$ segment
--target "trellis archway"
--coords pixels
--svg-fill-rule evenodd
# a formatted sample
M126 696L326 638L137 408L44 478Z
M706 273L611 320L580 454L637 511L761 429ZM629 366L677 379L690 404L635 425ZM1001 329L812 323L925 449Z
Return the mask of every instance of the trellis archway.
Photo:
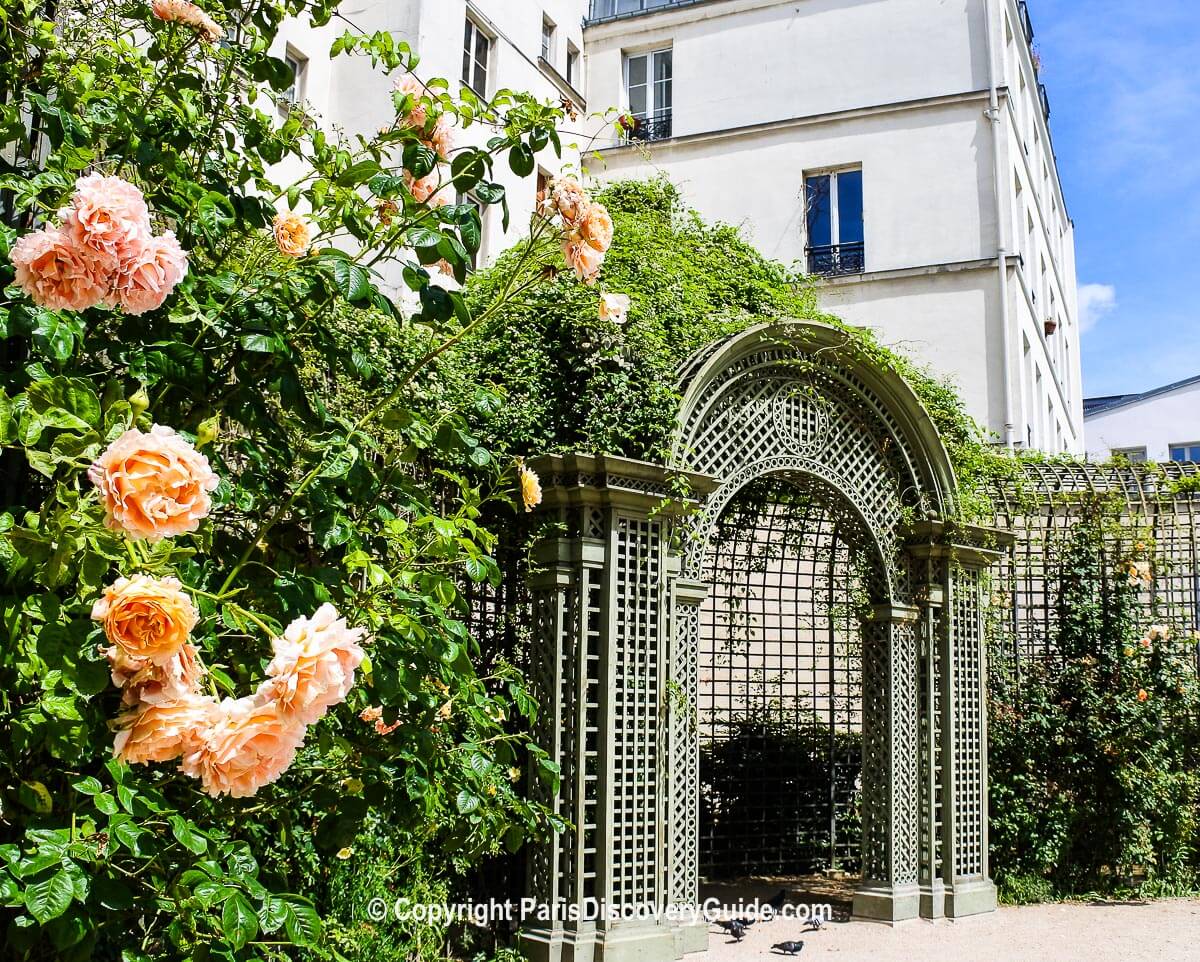
M680 372L684 398L672 464L660 466L603 456L556 456L535 460L546 493L542 515L558 521L561 534L538 545L539 572L530 579L532 634L544 723L542 741L563 773L560 788L543 797L569 824L533 849L528 892L537 903L585 906L591 898L601 911L528 922L525 949L537 958L674 957L706 946L705 927L662 909L698 904L699 765L698 681L701 611L712 577L713 540L731 502L765 478L785 482L822 511L865 559L861 614L862 882L854 898L855 915L887 921L985 912L996 906L987 866L983 572L995 558L996 532L957 525L954 474L935 427L907 384L842 329L807 321L756 327L703 351Z

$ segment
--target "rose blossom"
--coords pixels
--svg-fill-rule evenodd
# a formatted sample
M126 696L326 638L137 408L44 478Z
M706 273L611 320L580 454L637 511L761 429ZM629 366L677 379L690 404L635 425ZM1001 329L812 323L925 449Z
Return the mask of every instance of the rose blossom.
M140 255L152 232L148 209L142 193L137 187L118 177L92 174L78 179L71 205L60 212L63 231L80 251L93 258L98 266L109 273L115 273Z
M590 203L588 195L574 178L565 177L554 180L551 190L551 200L554 207L562 218L564 227L570 230L574 229Z
M438 172L435 170L421 178L415 178L406 171L404 175L405 182L415 202L420 204L431 202L436 206L440 206L445 203L444 199L436 196L440 186L440 178Z
M204 791L213 796L247 797L256 793L259 788L276 780L290 765L305 736L305 726L293 717L285 715L275 701L254 696L237 699L226 699L219 703L207 718L207 722L185 748L180 768L187 775L200 779Z
M187 0L151 0L151 8L154 15L160 20L177 22L190 26L210 42L218 41L223 34L222 28L200 8Z
M440 160L445 161L449 159L453 146L453 137L451 128L445 116L441 116L437 119L427 144L437 155Z
M132 705L139 703L160 704L175 701L198 691L203 669L199 661L197 647L186 642L175 654L160 664L145 658L131 658L116 644L108 648L104 652L110 663L113 684L122 690L123 704Z
M530 512L535 507L541 504L543 496L539 476L522 462L518 462L518 480L523 504L526 512Z
M604 253L586 242L576 234L568 234L562 241L562 251L565 258L579 279L590 285L596 281L604 257Z
M580 220L578 230L580 235L585 242L602 253L607 251L611 245L613 234L613 224L611 218L603 204L595 203L589 205L585 210Z
M412 105L408 112L402 119L403 126L413 128L424 129L427 119L427 109L420 99L426 95L426 89L411 73L393 79L392 90L399 94L412 97Z
M303 218L294 213L278 213L274 220L274 236L279 250L283 255L291 257L303 257L307 252L311 242L309 227Z
M82 311L104 303L109 293L109 282L105 272L61 230L54 228L43 228L20 237L13 245L10 256L15 268L15 282L38 306L52 310Z
M117 720L118 728L113 747L113 755L130 764L168 761L194 749L199 732L203 731L216 707L213 697L191 694L174 701L158 704L142 704L119 716Z
M198 620L198 613L177 579L171 577L156 579L143 574L135 574L128 578L122 577L106 588L92 608L91 619L101 622L107 638L126 658L147 660L164 666L185 645Z
M365 632L360 628L350 629L331 604L325 603L310 618L298 617L285 630L283 637L273 640L274 657L267 668L268 679L259 688L258 697L275 699L279 704L281 712L303 724L310 724L322 717L329 708L344 701L354 683L354 672L365 656L359 644Z
M608 320L617 325L624 324L630 304L630 299L628 295L617 293L605 293L600 296L599 311L599 319Z
M118 437L89 469L88 476L99 490L106 512L106 524L113 529L123 529L131 538L155 541L195 530L211 508L210 494L219 483L206 458L169 427L154 425L148 433L133 428Z
M129 314L138 315L159 308L188 270L187 257L172 232L168 231L161 236L150 238L139 253L129 261L116 286L117 298L122 308Z

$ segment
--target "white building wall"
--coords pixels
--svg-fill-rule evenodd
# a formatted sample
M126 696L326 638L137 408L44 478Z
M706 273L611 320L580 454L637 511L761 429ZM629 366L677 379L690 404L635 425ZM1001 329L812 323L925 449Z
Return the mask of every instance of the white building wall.
M1106 460L1114 451L1145 448L1148 459L1154 461L1170 461L1170 446L1175 445L1200 445L1200 381L1171 391L1089 416L1086 421L1087 449L1089 459Z
M665 173L704 216L742 226L753 243L768 256L803 267L806 245L804 176L828 168L862 165L865 274L823 282L822 307L877 332L886 343L903 348L960 389L971 413L1002 440L1010 423L1014 443L1045 450L1083 452L1082 403L1072 232L1058 178L1032 56L1016 0L888 0L884 3L832 0L713 0L586 27L589 104L626 107L624 57L669 46L673 53L672 129L670 139L626 146L610 129L598 140L598 155L586 157L589 173L604 180ZM988 107L993 83L998 107L995 125Z

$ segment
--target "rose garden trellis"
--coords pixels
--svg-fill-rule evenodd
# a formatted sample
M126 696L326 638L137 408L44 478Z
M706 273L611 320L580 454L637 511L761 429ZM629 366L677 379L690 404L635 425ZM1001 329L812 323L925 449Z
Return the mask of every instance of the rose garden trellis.
M779 818L787 804L741 806L735 819L712 794L712 772L731 731L748 722L768 728L827 732L829 774L807 813L797 797L789 843L755 853L760 865L779 871L810 867L814 853L859 864L862 878L854 897L854 915L883 921L976 914L996 907L987 858L986 637L999 633L1015 661L1051 653L1033 650L1051 618L1054 589L1044 560L1078 504L1071 491L1114 492L1125 499L1128 526L1158 536L1163 573L1144 599L1150 610L1169 606L1180 623L1197 624L1195 496L1172 487L1192 469L1172 465L1151 480L1139 469L1039 466L997 487L995 527L959 523L954 472L932 422L902 377L860 352L843 331L799 322L756 328L702 351L682 369L683 403L673 461L665 466L602 455L549 456L533 461L546 489L532 561L519 592L490 607L528 610L530 667L542 707L540 741L561 770L560 789L543 797L566 826L530 845L525 894L559 912L525 922L525 950L542 958L672 958L706 947L707 926L666 907L697 905L701 876L751 839L740 820ZM607 915L573 917L571 906L602 907ZM702 745L710 779L701 785Z

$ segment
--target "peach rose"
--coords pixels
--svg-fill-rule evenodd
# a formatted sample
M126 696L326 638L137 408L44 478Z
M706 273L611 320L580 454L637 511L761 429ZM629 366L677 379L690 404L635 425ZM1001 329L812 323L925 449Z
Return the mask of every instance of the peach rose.
M154 425L148 433L133 428L118 437L89 469L89 477L98 489L106 511L106 523L111 529L122 530L132 538L155 541L195 530L211 508L210 494L220 481L211 470L207 459L169 427Z
M606 293L601 295L599 306L599 319L610 321L614 324L621 325L625 323L628 309L630 305L630 299L628 295L616 293Z
M145 658L130 658L121 647L114 645L104 650L110 664L113 684L122 690L123 704L133 705L138 703L159 704L175 701L198 692L204 670L199 660L197 647L186 642L176 653L160 664Z
M135 574L130 578L122 577L106 588L100 598L94 603L91 614L92 620L101 622L108 641L117 648L125 659L146 660L163 666L183 648L198 620L198 613L177 579L169 577L158 579L142 574ZM127 666L136 669L136 663Z
M200 732L204 731L217 707L213 697L191 694L174 701L157 704L141 704L117 718L117 733L114 741L113 755L130 764L169 761L195 749Z
M437 119L427 144L436 154L440 160L445 161L449 159L453 146L453 135L449 122L444 115Z
M589 197L576 180L568 177L554 179L551 190L551 202L561 217L565 228L570 231L575 228L590 203Z
M223 29L200 8L187 0L151 0L151 8L155 17L164 21L181 23L193 28L205 39L210 42L215 42L223 36Z
M15 282L38 306L52 310L82 311L104 303L109 295L109 279L105 271L74 243L69 235L56 228L44 228L21 236L12 247L11 258L15 268Z
M291 257L303 257L307 252L311 242L310 230L304 219L295 213L280 213L274 218L274 236L279 250L283 255Z
M118 177L93 174L77 180L71 206L60 212L64 234L71 238L77 249L93 258L98 266L113 275L140 256L152 233L148 209L142 193L137 187Z
M186 275L188 267L187 257L172 232L168 231L161 236L150 238L140 252L128 262L116 285L117 297L121 307L129 314L138 315L159 308L182 278Z
M586 208L580 221L578 230L581 237L586 243L602 253L606 252L611 245L613 237L613 224L611 218L603 204L593 203Z
M271 698L278 702L283 713L303 724L310 724L322 717L329 708L344 701L354 683L354 672L365 656L359 644L365 634L362 628L349 628L333 606L327 603L321 606L311 618L299 617L286 628L283 637L273 640L274 658L267 667L268 678L257 691L260 698Z
M425 88L412 74L406 74L394 79L392 83L393 91L403 96L412 96L412 105L408 112L402 119L402 126L424 130L427 119L427 108L420 100L428 94Z
M305 726L294 718L283 713L275 700L252 697L224 700L216 706L195 738L186 745L180 768L186 774L200 780L204 791L213 796L250 797L263 786L277 780L290 765L305 736Z
M404 175L406 185L416 202L422 204L429 202L433 197L438 207L445 201L435 196L440 188L440 177L436 170L421 178L414 178L406 171Z
M568 263L575 272L577 277L589 285L594 283L599 274L600 268L604 258L604 253L586 242L576 234L569 234L564 237L561 245L563 254Z
M540 480L536 472L529 468L522 462L518 462L518 480L522 501L526 512L530 512L535 507L541 504L543 496Z

